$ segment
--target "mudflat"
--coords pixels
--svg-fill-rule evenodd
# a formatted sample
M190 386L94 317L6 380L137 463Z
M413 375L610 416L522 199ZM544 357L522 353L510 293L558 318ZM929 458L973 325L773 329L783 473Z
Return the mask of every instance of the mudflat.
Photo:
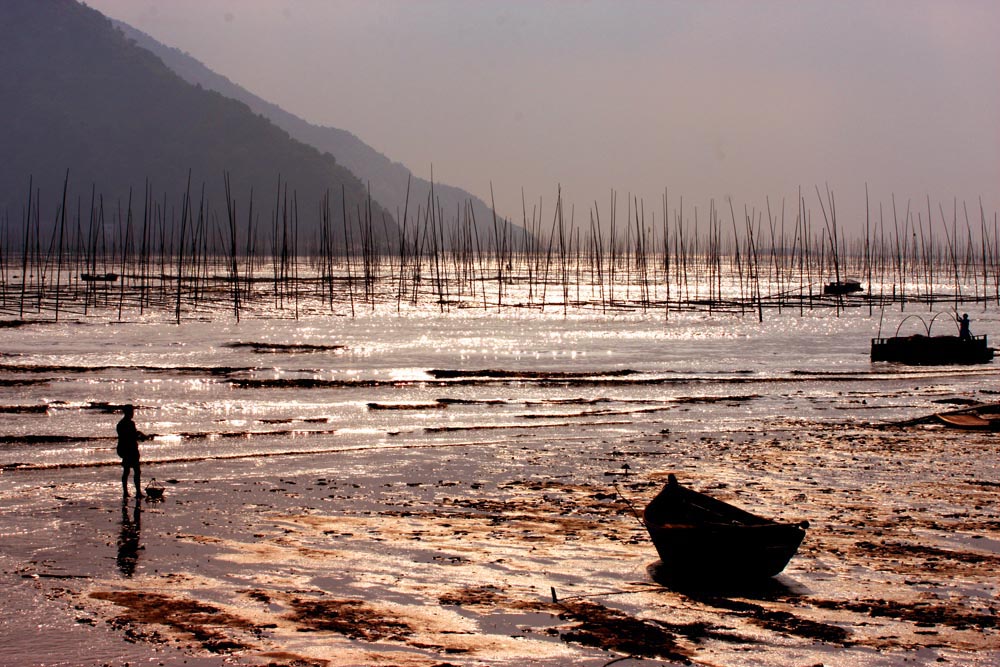
M7 612L0 622L1 664L376 665L602 665L611 664L811 665L996 664L1000 659L997 577L1000 561L1000 444L993 435L932 427L894 428L788 423L728 436L652 434L615 441L578 427L461 445L348 450L309 455L147 464L143 471L165 487L162 501L122 499L116 467L7 470L0 477L0 564ZM674 472L684 483L762 515L811 523L802 547L781 576L747 589L676 590L658 579L656 552L635 514Z

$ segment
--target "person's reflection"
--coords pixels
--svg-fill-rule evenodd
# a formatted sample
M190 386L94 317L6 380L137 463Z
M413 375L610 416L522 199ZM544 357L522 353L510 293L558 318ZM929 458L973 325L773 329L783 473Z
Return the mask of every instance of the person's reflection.
M125 577L131 577L134 573L138 558L141 522L141 507L139 498L136 498L133 510L130 516L127 499L122 501L122 516L120 533L117 544L118 548L116 562L118 568Z

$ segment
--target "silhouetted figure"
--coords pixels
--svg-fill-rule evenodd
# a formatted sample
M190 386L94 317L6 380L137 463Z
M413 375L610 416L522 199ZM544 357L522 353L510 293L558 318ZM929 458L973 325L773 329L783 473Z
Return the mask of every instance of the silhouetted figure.
M131 577L134 573L137 563L140 537L141 519L141 509L140 502L137 497L131 517L129 514L127 501L123 499L122 504L122 515L121 528L118 543L118 550L116 560L117 567L125 577Z
M137 497L142 497L140 482L140 461L138 441L148 439L146 435L138 431L133 420L134 409L133 405L124 405L123 410L124 415L117 425L118 442L116 450L122 461L122 480L123 496L128 497L128 477L130 471L134 471L134 484Z
M961 316L958 321L959 323L959 338L962 340L971 340L970 324L970 320L967 313Z

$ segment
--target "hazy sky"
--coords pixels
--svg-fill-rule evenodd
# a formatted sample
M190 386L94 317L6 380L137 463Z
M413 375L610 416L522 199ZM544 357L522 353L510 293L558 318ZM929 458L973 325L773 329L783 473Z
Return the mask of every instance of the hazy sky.
M663 190L706 211L711 197L763 209L766 195L777 209L783 197L792 216L799 185L816 209L816 186L834 190L841 225L863 216L866 182L874 202L912 199L925 216L929 194L936 219L940 202L950 219L953 199L967 202L977 227L980 196L991 220L1000 203L1000 1L841 0L835 1L447 0L88 0L87 4L189 54L230 79L311 122L344 128L421 176L460 186L488 200L492 181L499 209L519 220L522 188L530 205L543 197L549 212L558 186L583 223L594 200L606 207L612 189L641 198L659 220Z

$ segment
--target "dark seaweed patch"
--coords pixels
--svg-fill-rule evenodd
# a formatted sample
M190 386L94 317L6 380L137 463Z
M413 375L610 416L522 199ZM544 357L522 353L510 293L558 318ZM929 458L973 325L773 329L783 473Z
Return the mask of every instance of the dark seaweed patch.
M885 541L878 543L867 541L861 541L856 544L856 548L887 558L894 558L902 556L913 556L930 560L939 560L944 559L966 563L987 563L1000 567L1000 556L964 551L949 550L930 546Z
M602 373L484 371L480 372L443 371L433 370L428 372L433 378L428 380L326 380L313 378L248 379L232 378L228 380L234 387L251 389L288 388L353 388L421 386L453 387L464 386L482 386L510 384L528 384L536 386L575 387L628 386L675 386L692 385L764 383L788 383L786 378L762 378L723 376L715 377L689 377L683 378L658 376L626 377L636 371L617 371ZM747 400L740 397L728 398L720 400ZM800 382L809 382L810 378L801 378Z
M448 404L438 401L433 402L395 402L389 403L371 402L367 403L368 410L419 410L442 409L446 408Z
M311 599L293 598L290 603L293 611L288 615L289 619L298 624L299 632L325 631L338 633L353 639L359 639L367 641L377 641L385 639L399 639L413 632L412 628L401 620L389 618L371 605L361 600L343 599Z
M312 378L283 378L279 379L229 379L231 385L238 388L249 389L283 389L338 388L366 388L404 386L412 383L396 381L352 380L323 380Z
M997 617L992 614L966 612L942 605L922 602L906 603L888 600L863 600L857 601L813 600L810 602L821 609L844 610L866 614L871 617L883 617L907 621L923 627L942 625L958 629L968 629L973 627L983 629L997 627Z
M274 353L310 353L334 351L341 351L347 348L343 345L296 344L269 343L261 342L231 342L223 345L223 347L234 349L248 349L257 354Z
M768 630L821 641L829 643L849 644L850 632L839 626L805 619L786 611L769 609L760 604L718 596L705 595L692 597L698 601L713 607L733 612L748 619L752 623Z
M46 384L50 383L52 380L48 378L38 378L34 379L20 378L18 379L0 379L0 386L5 387L34 386Z
M176 598L161 594L132 591L104 592L92 592L90 597L111 602L129 611L111 620L112 627L124 631L127 637L139 639L157 639L153 637L139 635L137 624L160 624L171 628L198 641L203 648L214 653L229 653L248 648L245 644L231 639L220 628L252 630L258 627L247 620L223 611L211 605L187 599Z
M446 405L504 405L509 402L501 399L465 399L445 397L437 399L437 402Z
M24 435L5 435L3 439L4 443L13 444L50 444L69 443L108 440L114 439L114 436L80 436L58 435L28 434Z
M437 379L474 378L509 379L564 379L606 377L623 377L638 374L638 371L625 369L624 370L580 372L540 371L512 371L499 369L465 370L432 369L427 371L429 375Z
M560 637L565 641L631 655L687 662L691 655L676 643L675 636L655 621L640 619L586 600L560 603L562 610L560 618L574 622L575 627L560 633Z
M0 413L5 414L39 414L46 413L48 409L48 405L15 405L11 406L0 406Z
M250 367L207 366L178 366L120 365L57 365L35 364L0 364L0 372L30 374L53 373L96 373L112 371L133 371L153 373L168 373L223 376L239 372L248 372L254 369Z
M708 404L728 402L738 403L743 402L747 402L759 398L759 395L736 395L732 396L709 396L687 397L679 397L673 400L676 404Z
M497 586L486 585L477 587L471 587L446 593L440 596L438 600L439 604L446 606L477 606L494 607L506 601L505 597Z

